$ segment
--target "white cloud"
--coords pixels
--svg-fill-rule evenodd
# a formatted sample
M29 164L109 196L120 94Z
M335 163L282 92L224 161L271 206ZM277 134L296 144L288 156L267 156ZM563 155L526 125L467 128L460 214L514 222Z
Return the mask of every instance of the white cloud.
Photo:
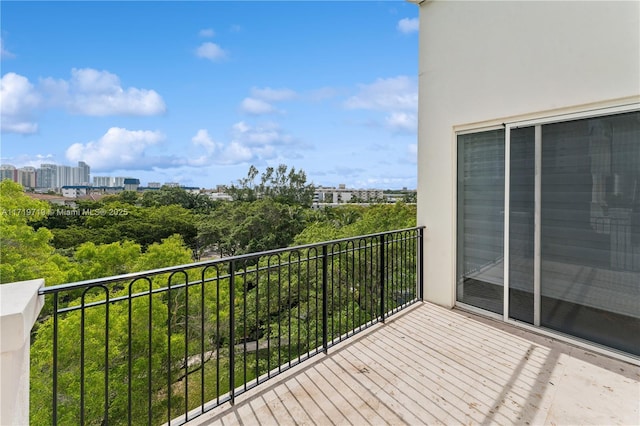
M199 46L196 50L196 56L214 61L216 61L225 58L227 55L226 51L222 49L219 45L211 42L205 42Z
M158 165L166 165L172 161L166 158L152 157L146 157L146 149L164 140L164 135L158 131L140 130L129 130L112 126L99 140L86 143L75 143L66 150L66 158L71 161L84 161L96 170L133 169L144 169Z
M203 37L210 38L215 36L215 32L213 29L209 28L205 29L203 29L199 31L199 36Z
M206 129L200 129L192 139L193 144L198 147L203 147L208 154L211 154L215 152L219 144L216 143L211 137Z
M258 88L254 87L251 91L252 96L259 99L272 102L283 101L292 99L296 97L296 92L290 89L273 89L269 87L262 88Z
M357 93L346 100L343 105L348 109L360 110L381 111L387 114L383 117L374 117L364 122L366 126L379 127L385 127L394 132L407 133L415 133L417 129L417 114L418 92L416 79L404 75L391 78L381 78L369 84L361 84ZM375 115L380 113L371 113Z
M419 18L404 18L398 21L397 27L398 31L402 32L402 33L406 34L419 31Z
M5 49L4 45L4 41L1 37L0 39L0 57L3 58L8 59L13 58L16 56L14 54L6 49Z
M248 162L254 159L255 157L254 153L247 147L238 142L233 141L225 148L221 155L216 159L218 163L230 165L231 164L238 164Z
M28 134L37 132L38 126L34 119L35 111L41 104L42 99L33 86L26 77L20 75L15 73L6 73L0 81L0 116L2 132Z
M395 131L404 132L408 132L412 133L417 131L417 118L415 114L404 112L393 112L385 118L386 125L391 129Z
M248 97L243 100L241 104L241 110L246 113L256 115L269 114L277 111L275 107L264 100Z
M293 99L297 96L296 92L290 89L273 89L269 87L261 88L253 87L251 90L251 97L244 98L240 107L242 112L254 115L258 115L269 114L283 111L278 110L271 102L279 102Z
M41 80L41 88L48 96L49 106L65 106L71 113L94 116L123 115L142 116L156 115L166 112L166 106L161 96L153 90L141 89L131 87L126 89L122 87L118 76L107 71L99 71L91 68L79 69L74 68L71 72L71 77L69 81L46 78Z
M406 76L400 76L396 77L384 79L381 78L370 84L363 84L359 85L359 92L345 101L345 107L351 109L362 109L392 111L395 110L406 110L413 111L417 109L418 95L417 88L417 84L415 80Z
M269 145L287 145L293 143L294 141L293 137L283 132L281 128L275 123L266 123L262 125L252 127L242 121L232 125L232 134L233 140L241 143L246 146L261 147Z
M206 167L214 164L233 165L251 162L258 163L276 158L293 158L299 156L298 150L306 147L294 138L282 130L276 123L270 122L259 125L251 125L241 121L234 124L230 130L230 141L224 144L214 141L206 129L200 129L192 139L193 153L186 159L179 161L193 167ZM286 145L286 150L278 147Z

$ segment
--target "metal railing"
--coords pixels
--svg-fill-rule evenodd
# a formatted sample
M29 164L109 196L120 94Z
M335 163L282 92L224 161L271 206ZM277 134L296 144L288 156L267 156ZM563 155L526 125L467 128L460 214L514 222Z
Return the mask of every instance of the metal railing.
M227 258L63 285L42 288L40 293L46 296L45 319L38 324L31 356L51 356L50 362L32 373L31 399L32 423L55 424L181 424L223 403L233 403L235 397L301 362L327 350L333 345L422 299L422 251L423 227L400 230Z

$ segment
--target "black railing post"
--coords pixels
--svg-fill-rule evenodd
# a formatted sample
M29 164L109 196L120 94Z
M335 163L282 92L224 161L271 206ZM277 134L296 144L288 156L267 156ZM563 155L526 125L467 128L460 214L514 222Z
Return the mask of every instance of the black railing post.
M229 270L229 285L230 305L229 324L230 328L229 357L229 380L230 402L233 406L235 399L235 323L235 265L234 261L230 261Z
M422 301L424 300L424 255L423 251L424 247L424 226L418 229L418 282L418 286L419 300Z
M52 368L53 378L53 396L52 419L52 424L55 425L58 423L57 414L58 390L58 300L59 302L58 292L54 293L53 308L53 364Z
M326 355L328 348L328 287L327 283L328 279L328 266L327 262L328 258L327 251L327 245L324 245L322 249L322 338L323 350Z
M381 320L384 324L385 320L385 259L385 236L383 233L380 237L380 251L379 249L380 257L379 262L380 284L380 300Z

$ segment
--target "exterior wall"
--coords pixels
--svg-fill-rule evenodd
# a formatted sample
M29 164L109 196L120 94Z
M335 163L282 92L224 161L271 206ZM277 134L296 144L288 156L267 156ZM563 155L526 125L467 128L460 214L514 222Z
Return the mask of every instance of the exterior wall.
M640 2L583 1L552 2L452 1L425 1L420 6L420 49L419 70L418 225L426 225L424 258L425 272L425 299L450 308L455 302L456 157L455 130L495 125L515 120L580 111L598 107L626 104L640 101Z

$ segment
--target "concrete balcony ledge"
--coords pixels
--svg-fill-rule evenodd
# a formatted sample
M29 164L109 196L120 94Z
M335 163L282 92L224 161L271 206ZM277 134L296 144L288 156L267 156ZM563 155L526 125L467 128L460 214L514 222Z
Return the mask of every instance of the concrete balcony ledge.
M514 424L523 425L546 424L566 425L607 424L640 425L640 367L617 360L503 323L457 310L449 310L424 302L407 310L331 349L328 355L321 355L236 398L235 406L223 405L188 423L192 425L237 424L415 424Z
M44 303L44 297L38 295L38 290L45 284L43 279L26 281L0 285L0 376L1 380L0 395L0 425L20 425L29 423L29 369L30 333Z

